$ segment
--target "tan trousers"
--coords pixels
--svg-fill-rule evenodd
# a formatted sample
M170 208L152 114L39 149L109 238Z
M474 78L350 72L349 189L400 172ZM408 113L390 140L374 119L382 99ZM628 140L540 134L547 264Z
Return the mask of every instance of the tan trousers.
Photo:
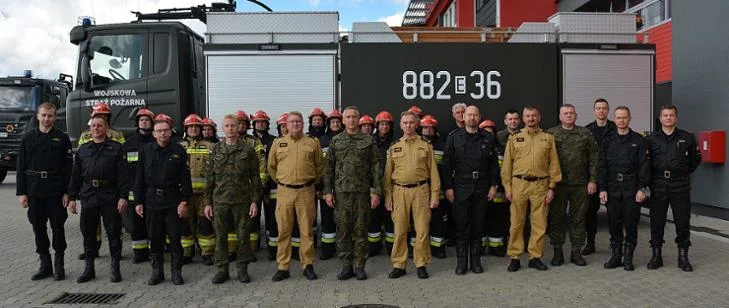
M416 235L413 247L413 259L416 267L424 266L431 262L431 256L429 234L429 228L431 217L429 185L425 184L417 187L409 188L402 187L395 185L393 191L393 208L391 216L394 224L394 239L393 248L391 254L391 261L394 268L405 269L408 257L408 250L407 246L410 221L412 215L414 227Z
M301 241L299 252L301 267L303 269L308 265L313 264L315 257L313 227L314 222L316 218L315 197L314 185L298 189L294 189L281 186L277 187L277 202L275 214L278 225L279 238L277 252L277 261L279 270L289 270L289 266L291 258L291 236L295 217L298 223Z
M544 240L547 223L548 207L545 200L548 189L548 179L531 182L526 181L516 178L512 178L512 201L510 209L511 217L510 235L507 254L513 259L518 259L524 251L524 241L523 230L526 216L526 209L531 204L530 220L531 224L531 234L529 240L528 249L529 259L540 258L543 256L544 248Z

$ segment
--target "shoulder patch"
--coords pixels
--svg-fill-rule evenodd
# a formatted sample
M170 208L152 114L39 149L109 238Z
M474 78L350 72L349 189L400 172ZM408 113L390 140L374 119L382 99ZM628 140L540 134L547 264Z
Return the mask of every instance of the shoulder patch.
M60 138L52 138L51 140L55 142L60 142L61 141Z
M524 142L525 140L525 138L523 137L516 137L515 140L517 142Z
M282 143L279 143L279 147L287 147L288 145L288 144L284 142L280 142Z
M393 152L396 153L398 153L402 151L402 148L400 147L395 147L394 149L393 147Z

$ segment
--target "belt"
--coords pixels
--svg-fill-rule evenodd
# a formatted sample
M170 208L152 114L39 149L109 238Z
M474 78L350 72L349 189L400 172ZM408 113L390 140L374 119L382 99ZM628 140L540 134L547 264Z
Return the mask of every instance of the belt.
M617 182L622 182L629 179L635 178L635 175L633 174L628 174L618 173L617 172L616 177Z
M682 178L687 177L687 176L680 172L674 172L667 170L663 170L665 171L661 171L653 172L653 178L662 178L667 179L678 178Z
M420 186L425 184L428 183L428 180L424 180L416 183L406 184L394 183L394 185L406 188L411 188Z
M49 175L56 175L60 173L58 170L39 171L37 170L26 170L25 173L26 175L33 176L37 176L43 179L48 178Z
M528 176L522 175L515 175L512 177L516 178L529 182L533 182L549 178L547 177Z
M116 181L112 180L100 180L94 179L88 180L88 178L85 182L95 188L102 188L114 185L115 183L116 185Z
M295 189L299 189L310 186L313 184L313 181L310 181L303 184L300 184L296 185L290 184L278 183L278 185L289 188Z
M461 173L456 176L463 179L472 179L477 180L485 173L483 172L478 171L474 171L470 173Z
M156 195L161 197L167 195L174 193L179 193L179 189L171 188L166 189L158 188L152 188L148 189L148 191Z

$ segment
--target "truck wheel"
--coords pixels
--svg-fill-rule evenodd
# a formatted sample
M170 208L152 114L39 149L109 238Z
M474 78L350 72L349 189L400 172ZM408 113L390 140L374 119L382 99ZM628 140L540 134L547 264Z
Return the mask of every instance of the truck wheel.
M0 183L1 185L4 181L6 177L8 170L4 168L0 168Z

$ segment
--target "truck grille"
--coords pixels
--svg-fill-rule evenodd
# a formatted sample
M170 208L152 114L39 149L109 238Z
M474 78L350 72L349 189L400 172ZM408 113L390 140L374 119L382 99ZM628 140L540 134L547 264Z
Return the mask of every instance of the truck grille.
M0 121L0 153L5 153L11 151L17 151L22 137L26 129L26 123L14 122Z

